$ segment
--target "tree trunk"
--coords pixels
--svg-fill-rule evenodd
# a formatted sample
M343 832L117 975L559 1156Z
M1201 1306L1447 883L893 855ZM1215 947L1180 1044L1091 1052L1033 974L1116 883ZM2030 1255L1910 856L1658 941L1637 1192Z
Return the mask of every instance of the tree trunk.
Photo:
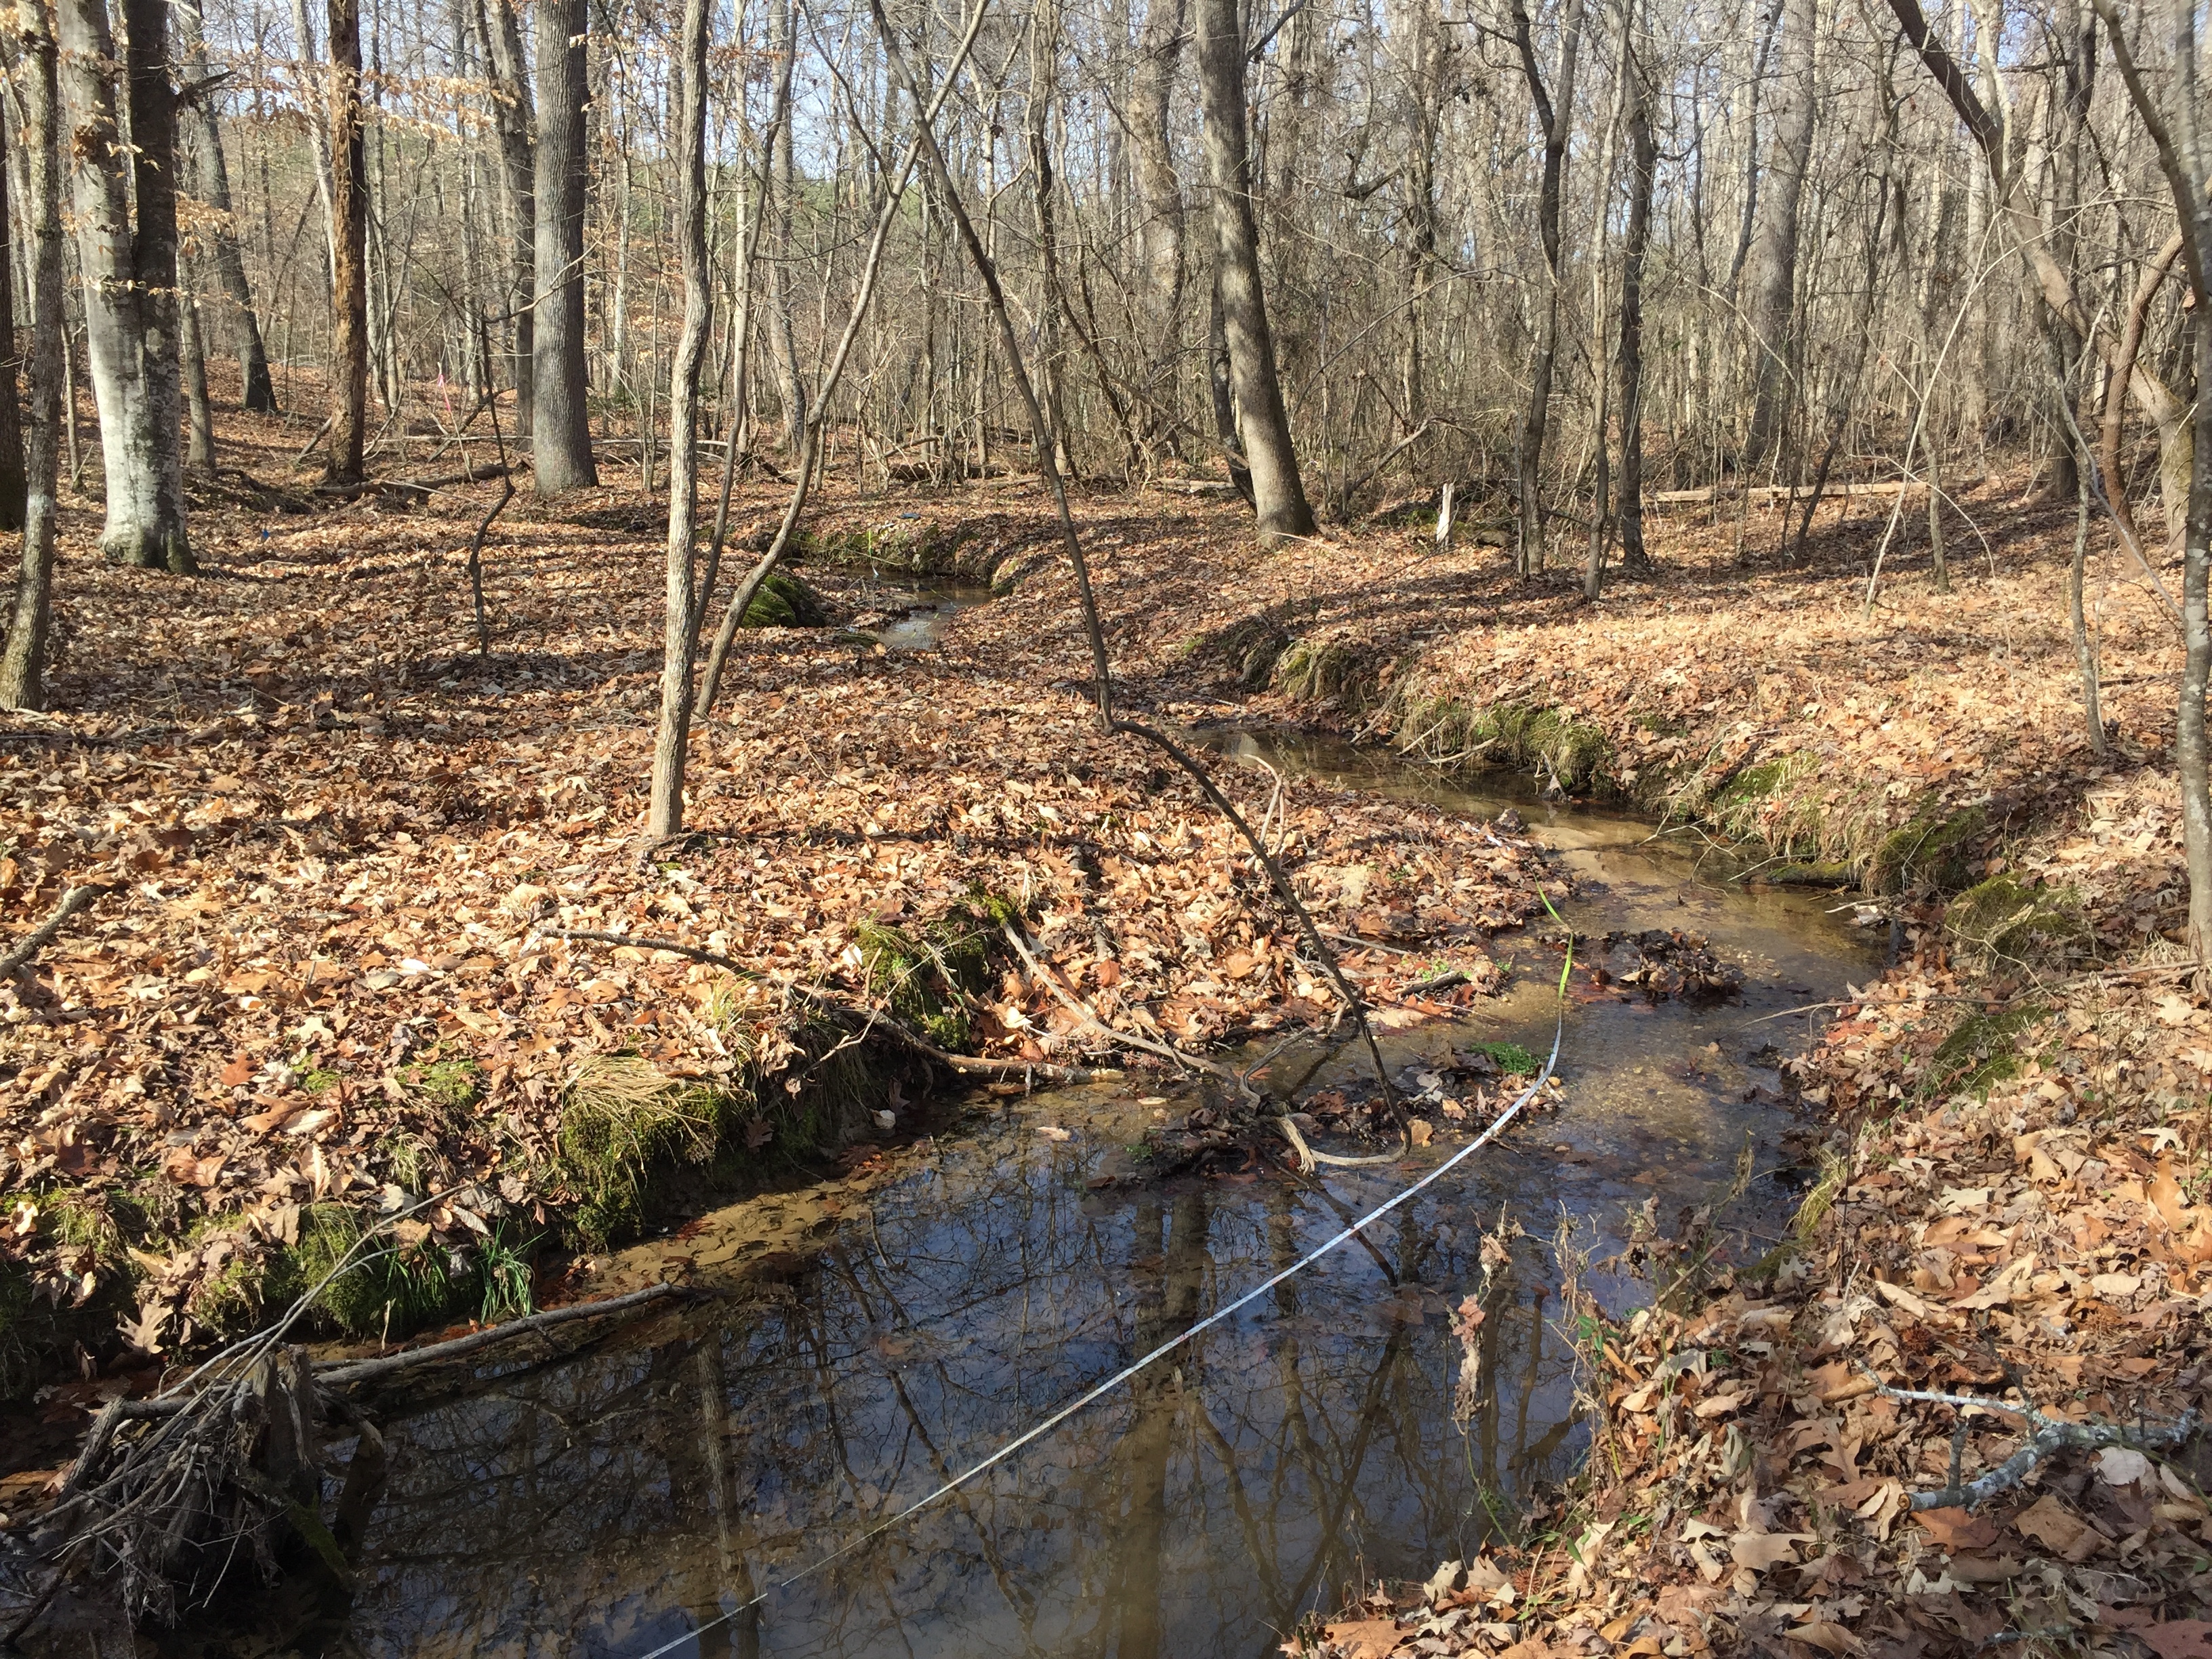
M100 422L106 499L101 552L111 562L191 574L194 568L182 518L180 489L173 494L163 488L164 455L173 469L177 459L176 404L156 408L150 383L146 276L139 270L130 212L131 151L123 142L112 74L117 61L105 0L62 0L57 9L60 55L59 80L76 164L70 170L70 188L83 282L88 358Z
M682 263L684 292L684 319L670 381L670 485L661 704L653 763L647 833L657 839L680 831L697 632L696 558L698 389L709 330L712 276L706 234L705 121L709 26L708 0L685 0L679 76L676 162L675 231Z
M1630 204L1624 240L1620 336L1616 349L1620 395L1621 452L1618 515L1623 561L1630 568L1644 569L1651 564L1644 543L1643 517L1643 280L1650 232L1657 155L1644 68L1635 57L1631 39L1620 70L1627 79L1625 124L1630 150Z
M1250 473L1244 464L1238 433L1231 358L1221 296L1219 274L1217 268L1209 289L1207 364L1210 399L1218 441L1224 453L1231 482L1249 507L1255 505Z
M326 477L331 483L350 484L362 480L366 434L368 335L367 252L368 181L361 100L362 55L358 0L328 0L330 69L329 121L332 158L331 241L334 251L331 378L331 422Z
M493 106L501 162L502 202L508 228L511 264L507 295L514 330L514 374L517 394L517 434L526 439L532 434L533 406L533 315L535 209L533 110L514 0L491 0L488 14L479 0L479 21L492 70Z
M1139 43L1128 124L1136 155L1142 207L1139 239L1146 292L1142 316L1153 331L1146 370L1144 431L1154 447L1176 448L1172 413L1176 410L1180 325L1187 273L1184 207L1170 144L1172 88L1185 38L1185 0L1150 0Z
M7 127L14 123L0 121L0 530L18 531L25 527L26 473L18 380L19 357L14 309L14 223L8 207L9 166Z
M768 198L774 229L775 257L768 263L767 286L770 359L782 416L786 451L794 456L799 452L808 416L806 393L797 349L793 319L793 205L796 187L791 121L787 120L774 130L770 141ZM797 53L795 0L769 0L770 49L778 58L779 96L787 100L789 79Z
M187 104L200 196L218 216L206 234L219 281L231 308L236 351L241 372L244 408L249 412L276 414L277 408L264 347L232 216L233 206L213 91L205 86L210 77L204 51L202 0L179 0L180 57L185 76L196 91Z
M1532 27L1522 0L1513 0L1511 13L1522 65L1545 142L1539 202L1539 218L1546 269L1531 367L1529 395L1521 431L1517 465L1520 571L1525 577L1542 570L1545 558L1541 465L1558 348L1562 250L1562 202L1583 0L1567 0L1560 21L1557 63L1550 94L1535 58Z
M196 297L180 294L179 320L182 366L187 413L188 440L185 464L187 473L204 478L212 478L217 465L207 382L203 321Z
M542 0L538 15L538 137L535 153L536 263L532 453L535 490L543 498L598 483L589 436L583 270L586 190L587 19L585 0Z
M56 45L43 6L26 6L16 12L20 57L11 69L22 120L16 135L26 161L27 199L22 205L31 232L27 458L21 568L4 652L0 653L0 707L34 710L46 706L44 672L50 621L64 375L63 249Z
M1814 66L1819 7L1816 0L1787 0L1783 20L1779 70L1776 78L1773 157L1759 202L1758 221L1750 263L1749 325L1753 365L1753 403L1746 461L1752 468L1765 465L1782 441L1788 410L1794 401L1797 353L1794 348L1793 315L1801 201L1810 156L1815 96Z
M1245 51L1236 0L1196 0L1197 52L1207 157L1212 187L1218 292L1245 463L1251 477L1258 536L1264 544L1315 533L1315 520L1304 491L1278 376L1261 279L1246 135Z
M180 421L183 413L176 180L178 97L172 79L167 35L167 0L124 0L123 15L129 34L125 49L136 207L134 268L142 285L146 390L155 441L155 491L168 563L191 563L185 539Z

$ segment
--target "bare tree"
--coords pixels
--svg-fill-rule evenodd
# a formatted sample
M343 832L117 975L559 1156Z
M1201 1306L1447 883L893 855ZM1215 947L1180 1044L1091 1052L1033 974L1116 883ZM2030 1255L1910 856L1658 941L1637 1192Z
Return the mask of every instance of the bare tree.
M368 186L362 107L362 51L358 0L329 0L329 123L332 160L330 228L333 259L331 411L326 478L337 484L356 484L362 480L366 436L368 361Z
M203 0L179 0L179 60L188 81L189 94L185 102L198 193L215 216L208 233L216 275L228 304L243 387L243 407L251 413L277 413L273 384L242 251L234 222L233 200L217 115L217 90L204 53Z
M1753 362L1753 398L1746 460L1753 466L1763 464L1782 441L1787 409L1794 400L1796 362L1793 326L1801 201L1811 154L1816 94L1814 74L1819 6L1816 0L1786 0L1782 16L1772 159L1759 198L1758 218L1750 258L1749 334Z
M536 10L538 131L535 151L536 278L533 328L532 459L536 491L547 497L598 483L588 427L584 271L587 169L586 108L589 94L585 37L587 23L586 0L543 0Z
M1316 526L1301 480L1278 374L1261 274L1246 130L1245 45L1236 0L1195 0L1196 53L1205 121L1206 150L1212 188L1218 289L1244 465L1250 476L1258 535L1264 544L1313 533Z
M11 11L13 79L20 90L18 138L28 198L22 205L30 234L30 350L27 362L28 433L21 565L4 651L0 653L0 708L43 709L55 544L58 463L62 421L63 249L57 44L44 6L25 5Z

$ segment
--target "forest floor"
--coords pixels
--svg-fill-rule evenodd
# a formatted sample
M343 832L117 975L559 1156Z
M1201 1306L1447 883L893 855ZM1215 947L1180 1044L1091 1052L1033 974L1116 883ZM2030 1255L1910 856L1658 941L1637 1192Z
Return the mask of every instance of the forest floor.
M659 515L627 484L501 515L484 548L490 653L476 652L463 560L487 487L293 514L241 493L198 514L203 577L182 582L97 565L88 502L65 514L55 714L0 720L0 934L19 939L74 881L108 888L1 997L0 1319L75 1307L86 1360L155 1369L207 1328L231 1328L375 1215L399 1213L423 1261L494 1262L527 1233L618 1236L684 1160L751 1168L901 1129L930 1063L823 1017L825 1003L895 1019L944 1046L1020 1065L1082 1064L1104 1048L1068 1005L1191 1048L1326 1018L1330 1001L1240 847L1174 769L1089 723L1085 646L1042 493L1017 478L930 494L830 492L799 568L843 626L749 631L693 750L688 841L654 848L638 837L659 675ZM2205 1264L2212 1259L2212 1013L2168 967L2183 899L2171 744L2179 652L2152 597L2100 555L2093 586L2112 738L2091 749L2064 618L2072 514L2032 501L2015 477L1962 491L1950 593L1935 591L1916 510L1870 615L1862 595L1887 501L1824 513L1805 566L1771 558L1779 515L1727 516L1654 517L1655 570L1586 606L1570 576L1520 581L1494 545L1437 550L1418 523L1254 550L1237 504L1171 489L1078 497L1124 698L1169 726L1291 720L1463 765L1505 764L1667 814L1674 833L1765 846L1767 878L1859 887L1891 921L1898 965L1849 1005L1797 1075L1832 1121L1833 1163L1784 1251L1761 1265L1707 1260L1703 1232L1647 1243L1664 1305L1601 1331L1590 1474L1533 1520L1523 1547L1361 1606L1325 1635L1341 1652L1961 1651L2006 1630L2203 1659L2212 1564L2202 1476L2122 1450L2063 1455L1982 1513L1904 1507L1949 1468L1953 1408L1889 1399L1875 1383L2025 1398L2049 1416L2166 1423L2205 1395ZM1462 1000L1498 982L1487 944L1562 889L1539 847L1506 829L1222 762L1223 784L1269 835L1387 1019L1437 1006L1407 987L1455 967ZM862 633L904 604L871 565L993 582L1004 597L959 614L933 652L885 650ZM280 479L300 437L271 425L226 431L233 461ZM2019 1423L1977 1413L1961 1450L1969 1479L2011 1455ZM759 977L651 950L551 937L556 927L681 941ZM415 1293L432 1320L457 1288L392 1284L352 1311L364 1330ZM741 492L740 547L770 522L781 489ZM1053 984L1001 949L1007 920L1036 943Z

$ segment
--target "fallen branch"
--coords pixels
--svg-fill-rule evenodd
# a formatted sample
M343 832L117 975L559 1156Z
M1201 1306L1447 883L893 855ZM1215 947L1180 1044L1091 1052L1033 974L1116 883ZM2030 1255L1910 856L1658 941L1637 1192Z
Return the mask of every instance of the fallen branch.
M2039 1464L2063 1450L2094 1451L2116 1446L2145 1451L2176 1447L2195 1432L2201 1418L2192 1407L2171 1425L2079 1424L2051 1419L2033 1407L1966 1395L1896 1389L1866 1372L1879 1394L1895 1401L1948 1405L1962 1413L1953 1439L1949 1476L1943 1488L1911 1493L1908 1507L1914 1511L1954 1507L1971 1510L2001 1493L2019 1486ZM1969 1482L1960 1480L1960 1467L1967 1426L1965 1412L1978 1409L2024 1419L2033 1431L2028 1441L1998 1467Z
M686 1291L684 1287L673 1283L662 1283L611 1297L580 1303L535 1313L447 1341L370 1359L318 1365L314 1378L319 1386L348 1387L380 1380L417 1366L457 1359L511 1340L580 1320L630 1311Z
M33 959L57 936L70 918L90 906L107 888L98 884L68 887L55 909L33 931L0 959L0 980L9 979Z

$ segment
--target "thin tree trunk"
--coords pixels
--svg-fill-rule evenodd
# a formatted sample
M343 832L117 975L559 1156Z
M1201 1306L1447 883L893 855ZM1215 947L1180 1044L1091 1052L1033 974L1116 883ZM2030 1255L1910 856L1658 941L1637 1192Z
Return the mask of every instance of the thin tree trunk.
M1217 267L1209 288L1207 368L1210 398L1218 441L1225 458L1230 481L1249 507L1255 504L1251 475L1245 464L1238 434L1231 362L1222 302L1219 274Z
M332 158L331 241L334 251L331 341L331 426L325 478L334 483L356 484L362 477L368 387L368 312L367 258L368 182L362 106L362 56L358 0L328 0L329 49L331 62L328 117Z
M587 24L586 0L541 0L538 17L538 137L535 152L536 267L532 450L534 488L542 498L598 483L589 435L583 266L586 191L586 102L589 94L585 35Z
M2096 636L2088 627L2085 594L2087 557L2090 518L2090 498L2087 470L2076 461L2077 507L2075 534L2069 580L2069 619L2081 684L2085 723L2093 752L2101 759L2107 752L2107 741L2101 716L2099 653Z
M185 464L188 473L204 478L212 477L217 466L205 368L204 343L201 313L195 296L180 295L179 320L183 376L187 409L188 444Z
M1246 131L1245 50L1237 0L1195 0L1196 43L1207 156L1212 186L1218 291L1245 463L1251 477L1258 537L1264 544L1315 533L1315 520L1304 490L1278 374L1261 277Z
M1626 36L1621 72L1627 79L1626 124L1631 164L1629 216L1624 239L1620 337L1616 349L1620 379L1621 450L1618 518L1624 563L1632 569L1648 568L1650 563L1643 532L1643 282L1650 238L1658 149L1650 120L1650 95L1644 67L1635 56L1632 36ZM1638 0L1623 0L1633 10Z
M1567 0L1560 19L1557 63L1549 93L1536 60L1532 27L1522 0L1512 0L1511 14L1523 72L1545 141L1538 212L1546 269L1543 290L1538 300L1538 331L1531 362L1530 391L1521 430L1517 465L1520 571L1523 576L1536 574L1544 567L1545 539L1540 483L1550 399L1559 344L1564 181L1573 105L1574 85L1584 0Z
M0 654L0 707L34 710L46 707L45 663L48 642L58 502L56 480L64 375L61 189L57 50L43 6L25 6L15 13L20 52L12 68L22 122L16 133L26 162L27 199L22 205L31 232L31 344L28 357L28 444L21 567L4 653Z
M705 125L709 21L708 0L684 0L676 143L676 230L684 275L684 320L671 376L669 517L661 703L651 780L647 834L658 839L680 831L696 640L696 542L699 382L711 324L711 274L706 231Z
M769 203L775 238L767 276L770 359L781 410L786 452L796 455L800 450L808 421L807 398L797 349L793 317L793 263L797 252L793 241L793 208L796 188L792 123L787 121L775 129L769 149ZM789 80L797 54L796 0L768 0L771 52L778 56L779 97L787 100Z
M276 414L277 408L258 319L232 217L233 205L213 90L207 86L210 78L204 44L203 0L178 0L182 69L195 91L188 104L200 196L215 212L216 222L205 234L211 250L217 277L231 308L235 348L242 378L243 407L249 412Z
M1177 447L1171 414L1178 406L1179 333L1187 273L1184 205L1170 143L1172 89L1185 36L1185 0L1150 0L1139 40L1128 124L1136 155L1143 210L1139 233L1146 290L1142 316L1152 331L1145 373L1145 434L1148 445L1172 452Z
M123 13L129 34L125 48L136 215L133 264L142 295L146 388L153 435L155 499L167 563L189 570L193 562L186 542L180 421L183 414L176 179L177 106L167 37L168 0L124 0Z
M1794 345L1793 316L1802 198L1810 157L1815 98L1814 62L1820 8L1817 0L1786 0L1782 22L1772 157L1759 199L1759 214L1750 264L1751 286L1748 320L1753 357L1753 403L1745 461L1750 469L1765 465L1783 441L1788 410L1795 401L1797 353Z
M15 315L14 248L15 226L9 207L10 128L14 121L0 121L0 530L16 531L25 528L26 466L18 378L20 359Z
M479 0L479 19L491 68L492 102L501 162L502 200L509 234L510 267L507 304L513 320L514 374L517 393L517 435L527 440L532 432L535 240L534 115L514 0L490 0L488 12Z

